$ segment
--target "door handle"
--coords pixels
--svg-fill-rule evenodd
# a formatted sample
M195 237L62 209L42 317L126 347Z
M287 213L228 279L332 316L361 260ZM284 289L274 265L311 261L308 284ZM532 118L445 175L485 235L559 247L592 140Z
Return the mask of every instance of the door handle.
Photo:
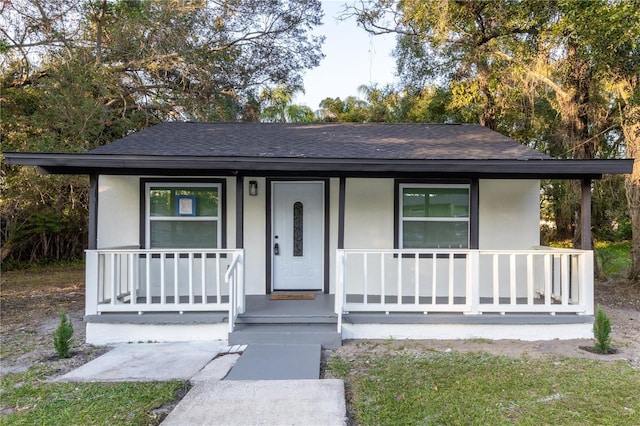
M274 255L278 255L280 254L279 251L279 245L280 244L276 243L274 245Z

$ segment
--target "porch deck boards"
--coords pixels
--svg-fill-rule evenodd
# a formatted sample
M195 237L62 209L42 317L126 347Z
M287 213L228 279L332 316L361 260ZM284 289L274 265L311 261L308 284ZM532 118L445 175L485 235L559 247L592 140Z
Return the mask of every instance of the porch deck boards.
M334 295L324 294L315 294L315 299L311 300L269 300L270 295L250 295L246 296L245 308L245 313L240 315L236 322L239 324L256 323L300 323L309 324L316 323L333 324L337 323L337 316L334 305Z

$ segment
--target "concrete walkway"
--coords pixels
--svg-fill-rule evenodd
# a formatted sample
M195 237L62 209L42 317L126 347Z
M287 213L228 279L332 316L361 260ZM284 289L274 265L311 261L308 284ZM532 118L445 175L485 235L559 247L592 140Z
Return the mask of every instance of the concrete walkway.
M307 345L279 349L275 347L260 348L228 347L225 342L191 342L187 343L148 343L119 345L109 352L67 374L56 379L56 381L119 381L190 380L193 387L162 423L166 426L185 425L308 425L329 426L346 424L346 410L343 380L291 380L286 375L287 380L277 380L277 376L271 375L271 380L253 380L251 371L258 372L270 367L291 365L296 377L307 377L309 371L315 371L316 378L319 373L319 352ZM227 376L235 364L240 367L235 373L239 378L235 380ZM234 352L243 351L250 356L241 362L244 356ZM263 365L255 370L252 358ZM312 361L295 358L296 354L301 357L311 356Z

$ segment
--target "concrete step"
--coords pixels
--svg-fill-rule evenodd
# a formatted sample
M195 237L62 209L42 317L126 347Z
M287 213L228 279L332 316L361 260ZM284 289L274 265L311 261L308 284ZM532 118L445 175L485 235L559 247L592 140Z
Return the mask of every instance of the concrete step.
M249 344L224 380L296 380L319 379L320 370L321 348L320 344Z
M321 314L301 315L281 314L283 315L273 314L240 314L236 320L236 324L337 324L337 314Z
M341 334L337 332L335 324L236 324L235 330L229 334L228 339L229 345L252 344L318 344L325 348L336 348L341 346Z

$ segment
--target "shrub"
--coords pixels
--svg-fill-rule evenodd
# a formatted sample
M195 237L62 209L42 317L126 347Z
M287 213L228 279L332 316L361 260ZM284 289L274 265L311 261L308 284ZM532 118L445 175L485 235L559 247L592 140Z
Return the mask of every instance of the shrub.
M611 352L611 345L610 347L611 339L610 335L611 329L611 323L609 318L602 307L598 306L596 311L595 320L593 326L593 330L595 342L595 348L597 352L605 354Z
M64 358L69 358L71 355L70 349L71 345L71 340L73 333L73 328L72 324L67 315L64 310L59 313L60 323L54 334L54 346L57 353L59 357Z

